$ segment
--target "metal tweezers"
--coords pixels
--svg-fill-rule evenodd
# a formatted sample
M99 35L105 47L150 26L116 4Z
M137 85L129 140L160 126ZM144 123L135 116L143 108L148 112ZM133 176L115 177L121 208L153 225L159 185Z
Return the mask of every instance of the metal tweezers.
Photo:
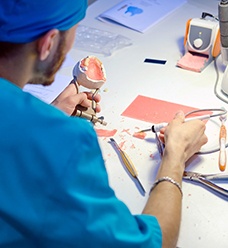
M217 174L200 174L200 173L184 171L183 178L183 179L192 181L200 183L205 186L220 194L221 195L228 197L228 190L221 187L212 182L213 180L218 181L218 180L223 181L228 180L228 174L221 173Z
M161 158L162 158L164 151L164 145L159 138L157 132L155 132L155 135L157 147Z

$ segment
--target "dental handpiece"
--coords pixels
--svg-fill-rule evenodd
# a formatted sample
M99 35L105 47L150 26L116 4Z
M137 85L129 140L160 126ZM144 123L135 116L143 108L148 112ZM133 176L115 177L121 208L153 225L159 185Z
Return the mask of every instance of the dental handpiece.
M155 133L155 132L159 132L162 128L166 127L168 124L167 122L163 122L161 123L155 124L149 129L142 130L139 132L146 132L151 131ZM201 120L208 119L212 116L209 114L206 115L196 116L195 117L185 118L185 122L191 121L194 120Z

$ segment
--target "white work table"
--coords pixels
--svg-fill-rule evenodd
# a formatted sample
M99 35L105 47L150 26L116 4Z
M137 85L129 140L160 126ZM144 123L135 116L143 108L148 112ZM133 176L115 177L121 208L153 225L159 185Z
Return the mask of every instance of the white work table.
M223 107L227 108L227 104L218 99L214 94L214 87L216 76L213 62L200 73L184 70L176 67L176 63L184 53L183 42L185 31L185 26L188 19L201 17L201 12L208 12L216 15L219 1L211 0L190 0L151 28L144 34L113 24L103 23L96 18L100 13L119 2L119 0L108 1L104 0L99 0L88 7L87 16L82 22L83 25L123 35L132 40L132 45L118 50L109 56L94 53L104 64L107 75L107 81L101 90L102 101L101 103L102 111L99 115L104 116L107 123L106 127L98 125L95 127L109 130L118 129L114 137L118 144L122 142L124 151L128 154L137 169L139 177L147 192L145 196L141 195L135 184L123 167L117 154L109 142L109 138L100 137L99 140L109 177L110 183L118 198L125 202L133 214L141 213L147 199L149 191L155 179L156 173L160 163L160 158L153 133L148 133L144 140L135 138L131 135L139 128L142 129L150 127L150 123L122 116L122 113L138 95L141 95L198 108L218 108ZM228 222L227 199L218 196L202 186L185 180L182 185L183 189L183 201L181 226L178 247L183 248L212 248L216 247L221 248L228 247ZM197 155L189 163L188 170L204 173L220 173L218 166L218 152L205 155ZM86 56L91 54L91 52L80 50L73 48L66 63L57 76L68 83L72 77L72 68L77 61ZM211 147L215 145L214 138L215 134L220 132L215 123L208 121L206 130L209 140L207 147ZM145 58L163 59L167 61L165 65L144 63ZM220 80L224 69L220 56L218 62ZM221 186L228 188L226 183ZM227 173L228 169L223 173Z

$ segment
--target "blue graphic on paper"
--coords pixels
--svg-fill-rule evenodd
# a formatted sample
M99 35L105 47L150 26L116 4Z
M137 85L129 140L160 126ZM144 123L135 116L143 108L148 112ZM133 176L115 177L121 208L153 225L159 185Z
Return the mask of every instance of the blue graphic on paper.
M130 13L132 17L133 16L137 14L141 14L143 11L143 10L139 8L134 6L130 6L130 8L129 6L125 12L125 14Z

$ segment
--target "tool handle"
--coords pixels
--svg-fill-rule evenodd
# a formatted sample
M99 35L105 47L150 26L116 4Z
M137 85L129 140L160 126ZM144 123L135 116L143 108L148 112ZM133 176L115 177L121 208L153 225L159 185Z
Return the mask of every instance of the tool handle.
M219 167L221 171L224 171L226 167L227 156L226 155L226 135L227 137L226 129L225 125L222 124L220 130L220 144L219 161Z
M94 115L86 112L87 111L84 111L76 109L75 114L74 112L74 116L76 116L84 118L92 122L93 123L97 123L97 122L103 125L107 125L107 124L102 118L98 118L94 113Z
M219 167L221 171L224 171L226 167L226 151L220 151L219 156Z
M196 180L194 181L197 181L208 187L218 193L227 197L228 197L228 190L221 187L202 177L201 177Z
M132 162L128 156L124 151L120 150L119 151L124 164L130 173L133 177L137 177L137 172Z
M208 180L212 180L223 181L227 181L228 179L228 174L220 173L216 173L218 174L205 174L202 176Z

